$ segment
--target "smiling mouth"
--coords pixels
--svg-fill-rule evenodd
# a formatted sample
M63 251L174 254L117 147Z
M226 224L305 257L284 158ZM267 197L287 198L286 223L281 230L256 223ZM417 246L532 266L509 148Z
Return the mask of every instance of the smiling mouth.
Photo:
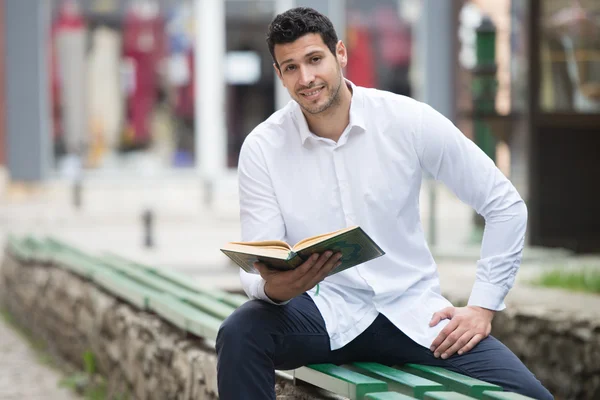
M303 96L307 98L310 98L315 97L319 94L321 93L321 92L324 88L324 86L320 86L320 87L310 91L306 91L299 93Z

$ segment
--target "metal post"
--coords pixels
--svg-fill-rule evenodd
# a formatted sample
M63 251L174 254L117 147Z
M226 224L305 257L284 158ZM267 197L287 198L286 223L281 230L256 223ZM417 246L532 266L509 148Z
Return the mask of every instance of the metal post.
M495 138L489 126L484 119L485 115L491 115L495 114L495 100L497 89L495 54L496 28L490 18L486 16L482 19L481 25L476 30L476 65L473 70L474 75L472 88L473 92L473 106L475 118L474 120L475 142L492 160L495 160L496 144Z
M473 70L473 81L472 85L474 142L495 162L496 156L496 140L490 127L486 120L486 116L491 116L496 113L495 106L495 100L497 89L495 54L496 29L492 21L488 16L484 16L480 25L476 30L476 64ZM476 228L480 229L485 226L485 221L481 215L474 213L474 221Z
M417 70L422 71L419 79L421 83L418 98L430 105L449 119L453 119L454 86L453 79L453 41L452 37L453 27L453 15L452 2L433 0L424 0L421 4L421 11L417 29L417 49L418 65ZM436 230L437 216L436 203L437 205L436 182L428 176L428 200L429 208L428 239L429 246L435 246L437 242Z
M75 209L80 210L82 206L82 180L79 178L73 181L73 204L75 208Z
M154 212L150 209L148 209L143 212L142 217L144 241L144 247L149 248L153 248L155 244L154 235Z

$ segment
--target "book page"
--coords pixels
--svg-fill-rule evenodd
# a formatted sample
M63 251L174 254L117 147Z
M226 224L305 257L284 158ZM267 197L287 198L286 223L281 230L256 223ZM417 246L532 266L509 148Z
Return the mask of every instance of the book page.
M277 258L285 260L289 258L291 250L289 248L278 246L262 246L248 245L245 243L240 243L230 242L225 245L221 250L226 250L241 253L248 254L252 254L258 256Z
M322 241L324 241L330 238L357 228L357 226L353 226L351 227L345 228L332 232L326 233L319 235L307 238L300 241L291 248L295 251L299 251Z
M292 247L287 243L282 241L276 240L271 240L267 241L245 242L230 242L231 244L249 246L257 247L272 248L276 248L288 250L292 250Z

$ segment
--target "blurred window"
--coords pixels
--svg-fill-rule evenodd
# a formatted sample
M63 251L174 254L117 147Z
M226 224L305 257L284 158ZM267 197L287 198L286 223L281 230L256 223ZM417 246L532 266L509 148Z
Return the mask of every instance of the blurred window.
M541 2L541 33L540 48L541 70L540 103L543 112L600 113L600 3L596 0L549 0Z

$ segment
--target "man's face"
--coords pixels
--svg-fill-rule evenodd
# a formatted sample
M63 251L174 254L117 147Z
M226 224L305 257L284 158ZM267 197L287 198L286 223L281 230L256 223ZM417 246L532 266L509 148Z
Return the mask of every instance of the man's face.
M276 44L274 50L275 56L280 68L275 67L277 73L293 99L298 102L305 111L311 114L321 113L339 103L339 90L343 81L342 74L342 69L346 64L346 50L341 40L336 47L336 55L333 55L322 39L320 34L307 34L288 44Z

